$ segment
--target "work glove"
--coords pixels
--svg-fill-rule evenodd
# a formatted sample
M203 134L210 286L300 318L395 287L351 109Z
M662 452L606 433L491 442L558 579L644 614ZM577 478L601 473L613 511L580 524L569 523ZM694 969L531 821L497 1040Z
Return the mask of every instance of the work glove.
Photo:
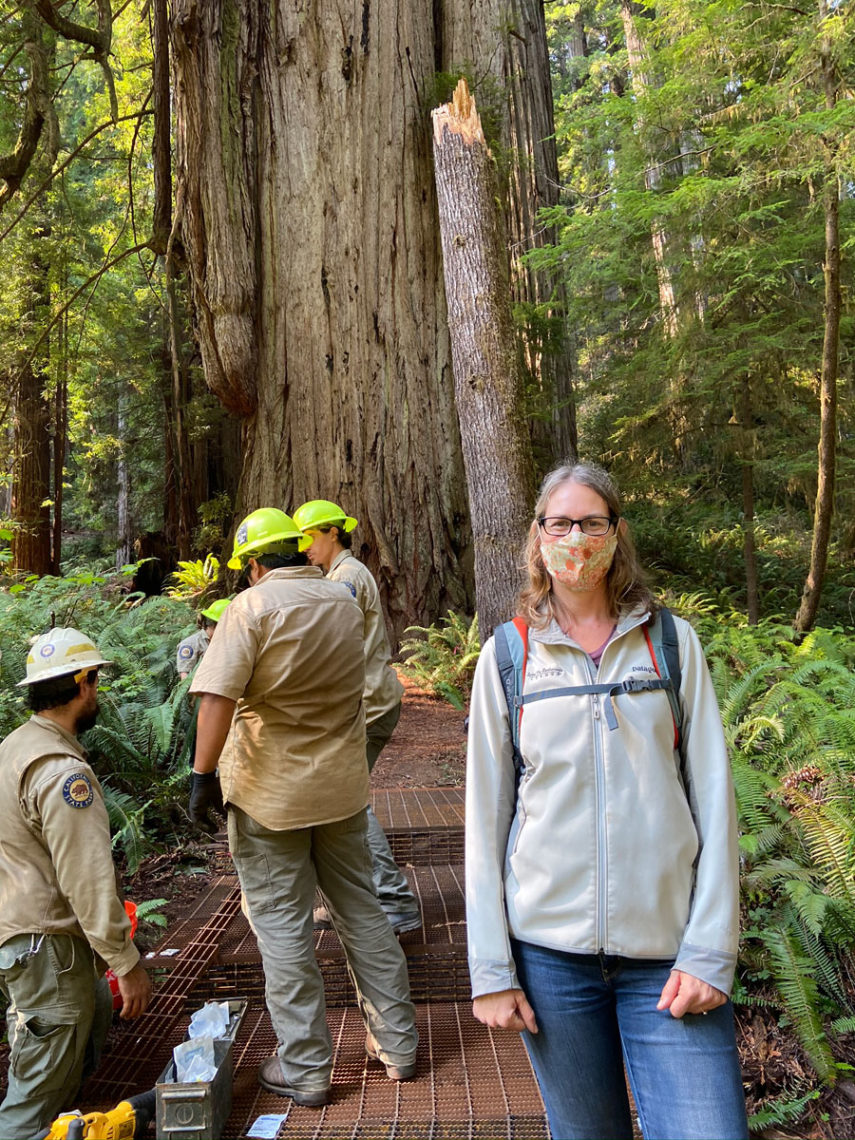
M224 810L221 788L217 772L200 773L193 770L191 774L191 789L189 803L189 815L192 823L201 829L209 833L214 833L218 828L216 821L211 819L209 813L211 809L222 814Z

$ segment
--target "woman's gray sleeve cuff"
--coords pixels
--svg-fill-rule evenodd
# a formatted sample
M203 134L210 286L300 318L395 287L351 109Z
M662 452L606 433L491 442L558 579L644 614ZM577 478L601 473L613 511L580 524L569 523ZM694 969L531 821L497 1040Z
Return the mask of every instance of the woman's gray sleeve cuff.
M469 958L469 966L473 998L487 994L494 993L506 990L520 988L513 960L478 960Z
M736 964L736 955L729 952L696 946L684 943L680 948L673 968L697 978L705 982L729 996L732 989Z

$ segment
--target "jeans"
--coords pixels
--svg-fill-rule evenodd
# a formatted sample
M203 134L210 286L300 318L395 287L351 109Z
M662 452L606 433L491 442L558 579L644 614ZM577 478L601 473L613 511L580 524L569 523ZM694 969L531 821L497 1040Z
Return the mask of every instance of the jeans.
M15 936L0 947L0 990L9 1001L7 1020L10 1057L7 1094L0 1107L0 1138L29 1138L47 1128L61 1111L73 1109L79 1088L97 1064L112 1018L112 1001L106 980L97 978L93 951L85 940L66 934Z
M535 1011L539 1033L523 1035L541 1090L554 1140L632 1140L632 1124L624 1067L630 1083L644 1140L746 1140L746 1113L730 1002L706 1014L673 1018L669 1012L655 1009L673 963L651 962L606 955L572 954L514 940L513 951L521 986Z
M332 1066L332 1044L326 1020L323 980L314 953L312 905L317 884L328 903L342 944L364 1022L378 1044L384 1063L406 1065L414 1059L418 1040L405 957L372 888L365 810L341 821L294 830L274 831L264 827L234 805L228 806L229 843L243 893L243 907L258 941L264 969L267 1005L279 1043L278 1052L287 1084L303 1091L317 1091L329 1086Z

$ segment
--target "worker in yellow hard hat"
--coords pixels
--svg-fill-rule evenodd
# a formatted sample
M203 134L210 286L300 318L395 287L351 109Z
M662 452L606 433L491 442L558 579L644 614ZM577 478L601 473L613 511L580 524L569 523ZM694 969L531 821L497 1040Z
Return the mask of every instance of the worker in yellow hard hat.
M310 563L322 569L328 580L342 582L350 591L363 614L363 642L366 671L363 699L366 721L368 769L370 773L400 718L403 688L390 662L391 656L377 585L369 569L353 555L351 533L358 521L344 512L340 506L328 500L311 500L294 512L294 520L311 544L307 551ZM380 902L396 934L416 929L422 924L419 907L403 873L395 862L386 836L369 806L368 836L372 857L374 882ZM329 920L325 914L316 912L316 923L322 927Z
M257 938L266 978L266 1000L279 1045L276 1053L260 1066L259 1081L265 1089L309 1107L328 1103L333 1048L324 1012L323 982L314 952L312 909L316 883L342 920L338 927L366 1026L366 1051L385 1065L388 1078L401 1081L414 1075L417 1035L404 955L374 893L366 851L368 773L365 761L364 666L361 613L347 587L324 578L320 570L308 564L301 531L289 516L272 507L250 513L237 529L230 568L247 570L250 587L236 596L223 615L214 638L189 686L200 699L190 818L204 823L209 808L227 802L229 845L241 883L244 906Z
M29 652L24 680L32 717L0 743L0 990L8 1002L7 1023L11 1058L6 1096L0 1107L0 1136L7 1140L25 1140L45 1131L59 1112L68 1106L96 1062L111 1022L112 998L103 974L107 966L114 971L123 1001L122 1018L134 1018L146 1010L151 986L131 936L129 919L117 892L109 824L102 790L78 738L97 718L99 669L108 663L88 636L73 628L55 628L35 640Z
M200 611L197 621L199 626L196 632L183 639L177 647L176 668L181 680L185 679L200 662L209 645L218 623L231 599L217 599Z

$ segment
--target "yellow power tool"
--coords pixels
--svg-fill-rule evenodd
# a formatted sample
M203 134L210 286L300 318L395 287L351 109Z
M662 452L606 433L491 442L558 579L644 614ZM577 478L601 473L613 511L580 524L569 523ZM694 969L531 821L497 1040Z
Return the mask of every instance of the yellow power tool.
M156 1091L154 1089L121 1102L108 1112L93 1112L85 1114L75 1111L61 1114L52 1124L50 1130L41 1134L39 1140L140 1140L145 1134L149 1124L156 1114Z

